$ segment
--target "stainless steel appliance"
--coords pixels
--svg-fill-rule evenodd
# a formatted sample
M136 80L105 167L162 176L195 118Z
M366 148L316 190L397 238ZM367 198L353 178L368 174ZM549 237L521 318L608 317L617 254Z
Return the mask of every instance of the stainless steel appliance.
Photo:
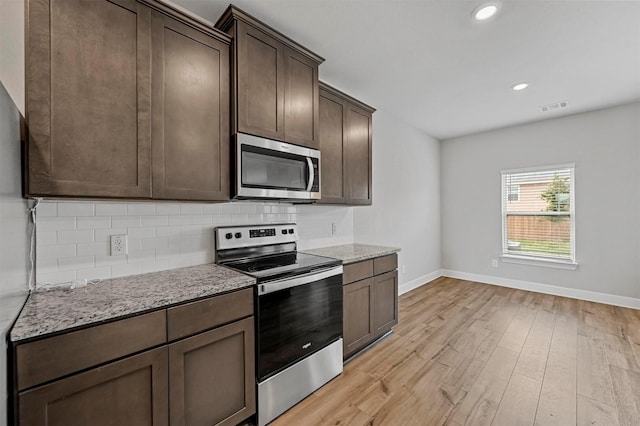
M234 199L273 199L311 202L320 198L320 151L287 143L272 140L246 134L238 133L235 138L235 186Z
M342 372L343 359L342 342L343 316L342 269L340 260L297 252L297 228L295 224L271 224L267 225L215 228L216 262L256 278L255 298L258 426L265 425L333 378Z

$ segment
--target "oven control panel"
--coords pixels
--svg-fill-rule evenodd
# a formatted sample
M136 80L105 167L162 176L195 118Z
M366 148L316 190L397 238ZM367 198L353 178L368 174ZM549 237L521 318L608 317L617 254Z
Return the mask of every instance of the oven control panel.
M247 247L297 242L298 238L298 231L295 223L287 223L283 224L277 224L255 225L239 226L219 227L214 230L215 236L216 250L220 250Z

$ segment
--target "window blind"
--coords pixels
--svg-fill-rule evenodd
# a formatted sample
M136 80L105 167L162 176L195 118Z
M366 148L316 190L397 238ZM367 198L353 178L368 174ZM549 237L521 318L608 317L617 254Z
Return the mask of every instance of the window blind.
M574 168L572 164L567 166L551 166L547 168L510 170L502 172L502 210L503 232L503 254L541 258L539 257L575 261L575 237Z

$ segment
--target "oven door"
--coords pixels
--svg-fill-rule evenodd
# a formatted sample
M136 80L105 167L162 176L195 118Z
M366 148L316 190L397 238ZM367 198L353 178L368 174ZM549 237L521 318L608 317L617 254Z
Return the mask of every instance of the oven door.
M287 279L257 284L257 329L258 381L260 382L304 358L318 351L341 338L343 325L342 266Z
M236 137L236 147L235 151L236 163L236 190L235 197L240 199L261 198L304 200L314 200L320 198L320 152L317 150L240 133Z

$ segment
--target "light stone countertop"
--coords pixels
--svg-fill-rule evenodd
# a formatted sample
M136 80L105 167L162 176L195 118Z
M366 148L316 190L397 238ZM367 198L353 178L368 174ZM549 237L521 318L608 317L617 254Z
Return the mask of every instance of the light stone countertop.
M14 342L116 319L214 295L255 285L256 279L214 264L196 266L104 280L97 283L74 289L55 289L47 291L37 291L30 295L10 334L10 339Z
M345 264L353 263L399 252L400 248L380 246L361 244L347 244L345 245L332 246L315 249L305 250L301 250L302 252L339 259Z

